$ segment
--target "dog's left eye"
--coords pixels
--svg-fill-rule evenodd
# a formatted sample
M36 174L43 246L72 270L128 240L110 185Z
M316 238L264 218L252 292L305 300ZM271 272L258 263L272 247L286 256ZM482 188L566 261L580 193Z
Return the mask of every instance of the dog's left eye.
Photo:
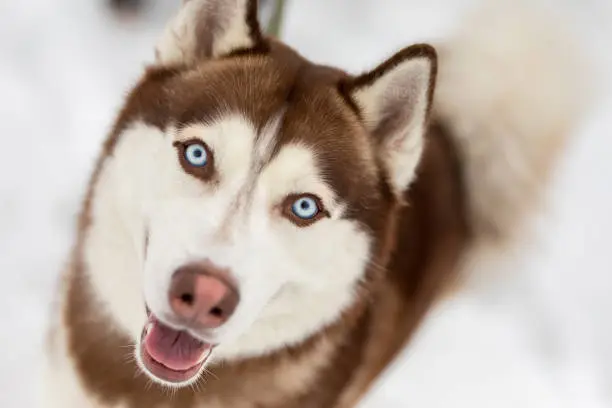
M308 226L315 222L324 216L329 216L329 214L324 208L319 198L311 194L295 194L287 197L283 205L283 215L298 226Z
M317 201L313 197L307 196L296 199L292 205L292 211L294 215L304 220L309 220L313 218L318 214L320 210L318 207Z
M194 143L187 145L184 151L184 155L187 162L193 166L197 167L201 167L205 166L208 162L208 153L205 145L200 143Z

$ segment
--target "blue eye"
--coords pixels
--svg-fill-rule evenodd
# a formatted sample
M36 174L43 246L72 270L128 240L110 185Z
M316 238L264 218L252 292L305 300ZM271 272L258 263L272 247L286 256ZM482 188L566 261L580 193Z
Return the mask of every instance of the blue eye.
M319 214L320 210L317 202L315 198L307 196L301 197L294 201L291 208L293 214L299 218L303 220L308 220L312 219Z
M197 143L193 143L186 147L184 155L187 162L193 166L198 167L202 167L206 165L208 161L208 154L206 148L203 144Z

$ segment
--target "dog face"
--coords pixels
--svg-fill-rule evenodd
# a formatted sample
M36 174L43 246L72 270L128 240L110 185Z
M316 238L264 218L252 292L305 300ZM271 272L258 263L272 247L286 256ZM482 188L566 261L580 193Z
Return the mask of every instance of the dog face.
M373 272L384 267L384 250L394 207L413 178L422 148L435 74L435 54L429 46L416 46L403 50L371 72L357 77L308 62L284 44L263 38L256 20L256 2L235 0L187 1L160 41L156 51L157 60L130 95L116 125L94 185L85 257L93 285L111 315L135 338L138 363L155 381L182 386L196 379L209 357L215 360L261 355L302 341L340 318L343 312L357 303Z

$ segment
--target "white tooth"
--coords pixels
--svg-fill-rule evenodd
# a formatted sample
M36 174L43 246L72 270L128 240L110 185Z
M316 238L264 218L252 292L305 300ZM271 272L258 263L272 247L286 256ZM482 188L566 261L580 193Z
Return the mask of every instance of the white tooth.
M151 322L147 324L145 330L145 335L149 333L152 329L153 327L153 323Z

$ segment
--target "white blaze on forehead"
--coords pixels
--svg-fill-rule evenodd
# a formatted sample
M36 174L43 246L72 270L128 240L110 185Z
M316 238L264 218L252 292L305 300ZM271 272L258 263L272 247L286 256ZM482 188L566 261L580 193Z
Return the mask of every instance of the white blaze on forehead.
M285 113L285 109L283 109L270 119L261 132L259 136L255 150L255 159L257 167L263 166L270 158L277 144L280 130Z

